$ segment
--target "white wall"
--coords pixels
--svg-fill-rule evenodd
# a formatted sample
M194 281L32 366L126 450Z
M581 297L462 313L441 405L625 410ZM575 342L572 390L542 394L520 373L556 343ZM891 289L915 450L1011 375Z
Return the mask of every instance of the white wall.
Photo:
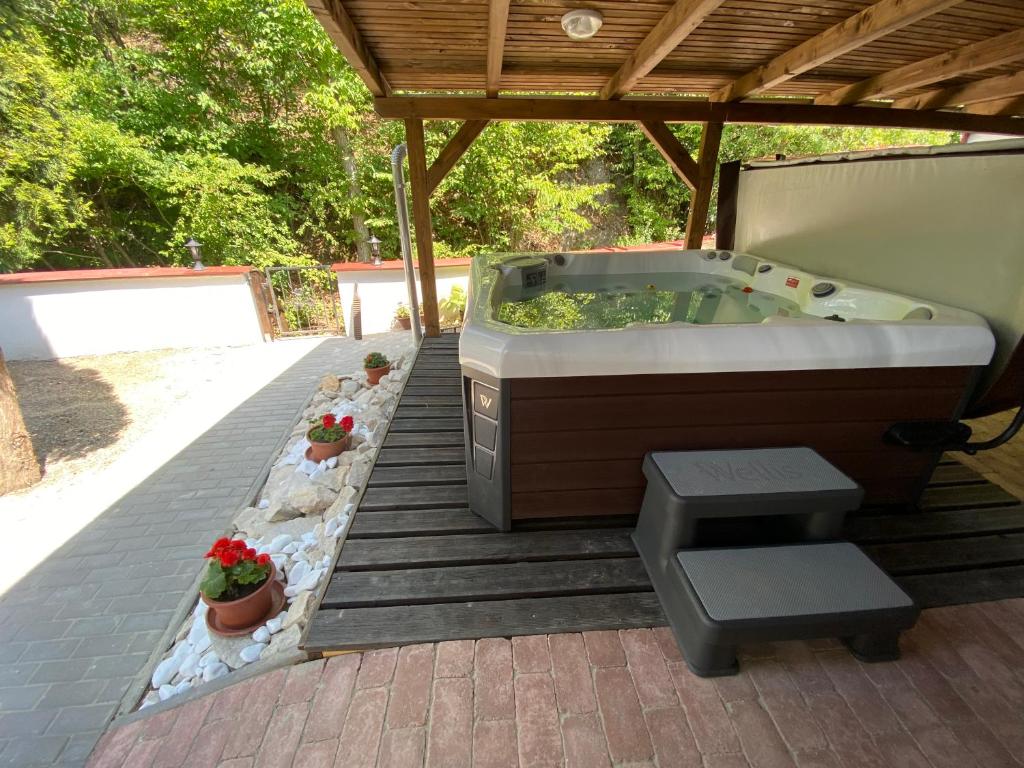
M337 275L347 334L352 335L352 302L354 289L357 284L361 308L361 330L364 335L385 332L392 329L395 319L395 311L399 303L409 304L403 269L375 269L371 267L364 270L338 271ZM467 290L469 265L446 266L440 261L435 263L435 273L438 301L446 298L455 284Z
M0 346L8 359L43 359L167 348L246 345L263 340L246 274L210 275L192 277L157 277L0 284Z

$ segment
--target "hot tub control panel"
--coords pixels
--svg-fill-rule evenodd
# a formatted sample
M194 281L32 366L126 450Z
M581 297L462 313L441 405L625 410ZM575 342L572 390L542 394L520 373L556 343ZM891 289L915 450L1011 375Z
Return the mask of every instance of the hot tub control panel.
M507 412L507 385L464 369L465 425L470 509L496 526L505 530L510 526L507 491L508 426L504 417Z

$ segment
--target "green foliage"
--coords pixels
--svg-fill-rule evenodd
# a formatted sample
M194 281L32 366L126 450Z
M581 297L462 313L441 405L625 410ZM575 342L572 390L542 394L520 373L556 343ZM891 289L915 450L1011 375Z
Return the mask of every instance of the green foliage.
M390 365L390 362L384 354L379 352L371 352L364 358L364 369L373 369L385 367Z
M467 303L467 296L465 290L459 285L453 285L448 296L439 300L439 308L440 318L443 323L447 325L456 325L461 323L464 317Z
M259 565L255 560L247 559L225 568L217 559L210 559L206 572L200 586L201 592L211 600L229 601L238 599L254 591L253 587L262 584L269 575L270 565Z

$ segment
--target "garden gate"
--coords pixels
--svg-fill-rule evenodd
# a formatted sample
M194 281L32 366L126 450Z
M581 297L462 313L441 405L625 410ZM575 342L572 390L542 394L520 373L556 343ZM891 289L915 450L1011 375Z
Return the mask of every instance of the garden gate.
M329 265L310 266L278 266L265 268L265 292L275 324L274 335L278 337L331 334L340 335L342 331L340 300L336 279Z

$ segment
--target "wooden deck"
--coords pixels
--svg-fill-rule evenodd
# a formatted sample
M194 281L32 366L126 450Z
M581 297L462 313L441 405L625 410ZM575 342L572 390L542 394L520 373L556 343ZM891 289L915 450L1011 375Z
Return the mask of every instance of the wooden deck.
M633 519L582 518L517 525L512 533L500 534L468 509L456 335L424 340L323 601L312 622L305 646L308 651L332 651L456 639L656 626L666 623L630 540ZM940 464L925 494L920 511L864 510L849 519L847 535L860 544L924 607L1024 596L1024 503L952 458Z

